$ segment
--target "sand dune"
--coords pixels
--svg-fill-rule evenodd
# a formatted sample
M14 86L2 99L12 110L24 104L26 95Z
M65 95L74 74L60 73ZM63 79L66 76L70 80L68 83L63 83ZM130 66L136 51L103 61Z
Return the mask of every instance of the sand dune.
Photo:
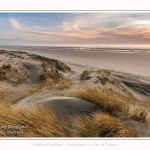
M132 75L127 75L115 74L115 75L125 86L136 98L141 100L150 102L150 86L149 81L147 84L146 81L141 80L137 77L131 76Z
M55 113L58 117L67 119L71 116L80 116L85 117L84 115L91 116L91 113L96 110L100 112L107 113L111 116L116 117L128 125L132 126L135 130L138 136L149 136L148 128L145 123L150 117L148 112L150 107L150 85L149 54L143 53L133 53L133 55L125 54L117 54L105 52L98 52L94 53L82 51L70 51L55 49L57 51L44 49L42 52L39 48L27 49L24 47L26 51L32 52L37 54L33 54L20 51L0 51L0 102L11 102L12 105L19 108L25 108L25 110L31 110L36 106L42 106L49 112ZM120 110L125 110L122 107L118 106L118 102L121 106L122 101L128 104L128 112L119 112L119 115L109 113L108 110L115 111L114 109L121 108ZM82 90L90 88L100 91L99 95L93 96L93 93L87 93L79 98L77 93L85 94ZM145 131L146 132L141 132L141 128L145 127ZM139 120L144 122L138 123ZM22 46L18 49L22 50ZM37 55L41 53L41 56Z
M51 111L53 112L59 117L67 118L68 116L77 115L81 115L89 113L93 111L94 109L94 105L91 103L84 101L84 100L73 97L60 97L46 98L34 101L33 101L32 97L31 97L24 99L20 101L16 104L16 106L25 107L29 108L27 109L32 109L35 105L42 106L49 111Z
M58 77L62 78L62 72L71 72L71 71L70 67L66 65L62 62L55 59L46 58L44 57L32 54L29 54L25 52L17 51L19 52L13 51L6 51L2 50L1 52L0 50L0 91L1 95L4 95L0 100L12 101L12 99L19 99L30 93L30 89L34 88L34 86L40 82L45 79L55 78ZM43 66L43 63L47 63L47 66ZM12 92L10 92L6 94L6 90Z

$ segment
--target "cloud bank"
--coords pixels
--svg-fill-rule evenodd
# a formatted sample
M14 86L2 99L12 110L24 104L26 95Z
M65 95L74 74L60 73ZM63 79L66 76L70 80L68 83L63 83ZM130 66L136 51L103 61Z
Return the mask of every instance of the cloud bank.
M119 44L126 45L149 45L150 39L150 12L139 12L141 13L133 12L129 12L125 13L119 12L100 12L96 13L53 13L35 14L37 13L30 14L28 13L24 14L20 13L14 14L4 14L0 13L0 20L2 19L4 21L0 21L0 27L1 32L0 39L6 38L5 43L7 43L7 39L23 39L21 41L26 44L30 41L30 43L52 44L57 44L64 45L62 44L75 45L83 45L81 44L88 45L121 45ZM19 40L13 40L15 45ZM3 44L2 40L0 40L0 44ZM9 44L10 40L8 40Z

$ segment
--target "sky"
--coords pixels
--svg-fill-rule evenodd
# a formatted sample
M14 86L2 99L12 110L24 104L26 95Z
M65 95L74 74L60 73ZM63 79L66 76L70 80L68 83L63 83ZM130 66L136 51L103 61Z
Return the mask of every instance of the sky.
M27 12L19 12L15 13L11 12L0 12L0 45L36 45L65 46L121 46L150 47L150 12L127 12L112 11L108 12L46 12L41 12L37 13L35 12L31 13Z

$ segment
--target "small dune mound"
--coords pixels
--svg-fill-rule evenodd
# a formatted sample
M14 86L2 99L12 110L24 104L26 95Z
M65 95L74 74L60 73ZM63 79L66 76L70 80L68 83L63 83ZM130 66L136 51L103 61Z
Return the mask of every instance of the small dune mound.
M81 75L80 80L87 80L91 81L95 83L101 83L103 86L107 84L106 83L110 82L113 83L117 82L116 79L113 78L110 71L104 70L96 70L98 71L92 70L88 70L84 71Z
M54 113L59 117L62 118L67 118L69 116L77 115L81 115L89 113L93 111L95 107L95 105L91 103L75 97L58 97L48 98L42 99L38 101L32 101L32 97L29 97L29 99L26 98L20 101L15 105L17 106L26 107L30 109L30 107L33 107L37 105L39 106L43 106L47 110L50 112L52 111Z
M31 84L36 84L41 81L48 81L49 79L57 81L63 79L63 75L59 72L71 72L71 68L69 67L64 63L58 60L48 58L34 54L29 54L25 52L15 51L9 51L1 50L0 53L1 62L0 63L0 80L3 81L8 81L14 84L15 86L20 85L24 83Z
M60 117L65 117L75 115L81 115L89 113L93 110L94 110L94 105L91 103L78 98L72 97L54 97L56 98L51 98L48 100L43 100L43 101L41 100L38 104L42 105L48 110L52 110L54 113Z
M55 68L61 71L66 72L71 72L71 68L64 63L58 60L54 59L47 58L42 56L37 55L33 54L35 55L30 54L30 57L34 58L35 60L39 60L43 62L43 61L46 62Z
M21 84L26 81L27 75L28 77L27 71L22 68L20 68L12 67L11 64L3 64L0 68L0 79L1 81L5 80L10 82L14 84L16 86L20 84Z
M5 100L10 101L13 103L24 97L37 91L40 90L45 87L52 86L60 90L69 89L72 85L70 81L66 79L65 81L64 76L68 70L68 73L71 69L66 65L60 61L59 61L52 59L47 58L33 54L30 54L26 52L14 51L10 51L0 50L0 97L2 101ZM10 91L6 93L5 94L5 90Z
M0 54L5 54L3 55L9 56L7 57L14 59L12 58L24 59L24 55L28 54L26 52L16 51L12 51L0 50Z
M38 106L43 107L49 112L51 113L52 112L56 115L61 118L63 118L67 119L69 117L67 116L72 116L77 115L81 116L85 114L89 113L93 111L95 107L95 105L91 103L81 99L74 97L61 97L45 98L40 100L34 101L32 101L32 97L27 98L29 99L26 98L20 101L15 105L21 107L27 107L25 108L31 109L31 107L34 107L38 105Z
M98 86L102 89L103 89L104 92L108 93L108 91L113 92L111 91L116 91L118 94L118 92L125 96L131 96L133 97L132 93L124 86L120 80L121 79L116 78L113 74L113 72L106 70L87 70L83 72L80 77L80 80L85 82L89 84L93 83L92 84L93 86L97 86L98 88Z

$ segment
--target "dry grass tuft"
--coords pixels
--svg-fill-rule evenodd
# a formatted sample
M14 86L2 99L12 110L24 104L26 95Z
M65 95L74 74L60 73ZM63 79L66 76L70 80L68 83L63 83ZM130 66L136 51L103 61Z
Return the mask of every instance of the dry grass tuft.
M141 108L138 108L134 110L130 115L130 117L136 120L136 121L147 122L147 117L148 113L145 109Z
M11 64L3 64L1 68L5 70L10 70L12 68Z
M45 86L55 86L56 88L61 90L66 88L70 88L72 84L71 81L67 80L64 80L62 76L58 71L58 70L49 65L47 62L43 62L42 65L45 72L45 73L40 76L41 78L42 84Z
M60 79L58 80L53 79L49 79L47 80L42 82L42 83L40 84L44 86L42 87L53 86L57 89L62 90L68 88L68 89L72 86L72 82L69 80Z
M87 80L88 79L88 75L92 72L88 70L85 70L82 74L80 78L80 80Z
M99 74L106 74L104 75L110 76L111 75L111 71L103 69L101 70L100 70L95 71Z
M49 87L55 88L59 90L62 90L67 88L67 89L71 87L72 86L72 82L69 80L60 79L60 80L49 79L49 80L42 81L37 84L33 87L31 87L28 91L29 94L27 95L33 94L39 91L44 88Z
M75 133L76 136L85 137L135 137L136 135L133 130L129 127L125 126L121 121L115 118L109 116L109 115L103 113L95 112L92 117L88 117L86 116L85 118L77 117L74 119L73 120L74 125Z
M8 104L0 104L0 125L2 126L6 126L7 128L3 128L5 129L1 130L0 135L2 137L68 137L70 136L70 132L68 126L66 122L62 121L56 117L53 113L49 113L42 108L35 108L31 110L27 109L20 108L14 107ZM9 125L14 126L22 126L26 128L18 129L20 128L8 129L8 124ZM17 131L18 133L18 134L16 133ZM12 133L13 131L13 135Z
M72 86L72 82L70 80L66 80L60 79L58 82L58 84L56 84L56 88L60 90L67 89L68 89Z
M4 80L8 78L7 77L6 71L0 68L0 80Z
M103 86L104 85L108 82L106 81L108 81L110 80L106 77L102 77L98 76L97 79L99 79Z
M8 78L7 74L7 70L8 71L12 68L11 64L3 64L0 68L0 80L4 80Z
M63 78L62 77L60 73L59 74L58 70L49 65L47 62L43 62L42 65L42 66L44 70L44 74L40 74L42 75L40 77L42 81L46 81L50 79L58 80Z
M115 96L107 95L103 93L99 90L93 87L90 87L84 90L78 90L75 94L76 97L83 99L95 104L95 105L103 111L107 113L113 114L115 115L119 115L121 113L127 113L129 108L128 104L125 102L114 97Z

